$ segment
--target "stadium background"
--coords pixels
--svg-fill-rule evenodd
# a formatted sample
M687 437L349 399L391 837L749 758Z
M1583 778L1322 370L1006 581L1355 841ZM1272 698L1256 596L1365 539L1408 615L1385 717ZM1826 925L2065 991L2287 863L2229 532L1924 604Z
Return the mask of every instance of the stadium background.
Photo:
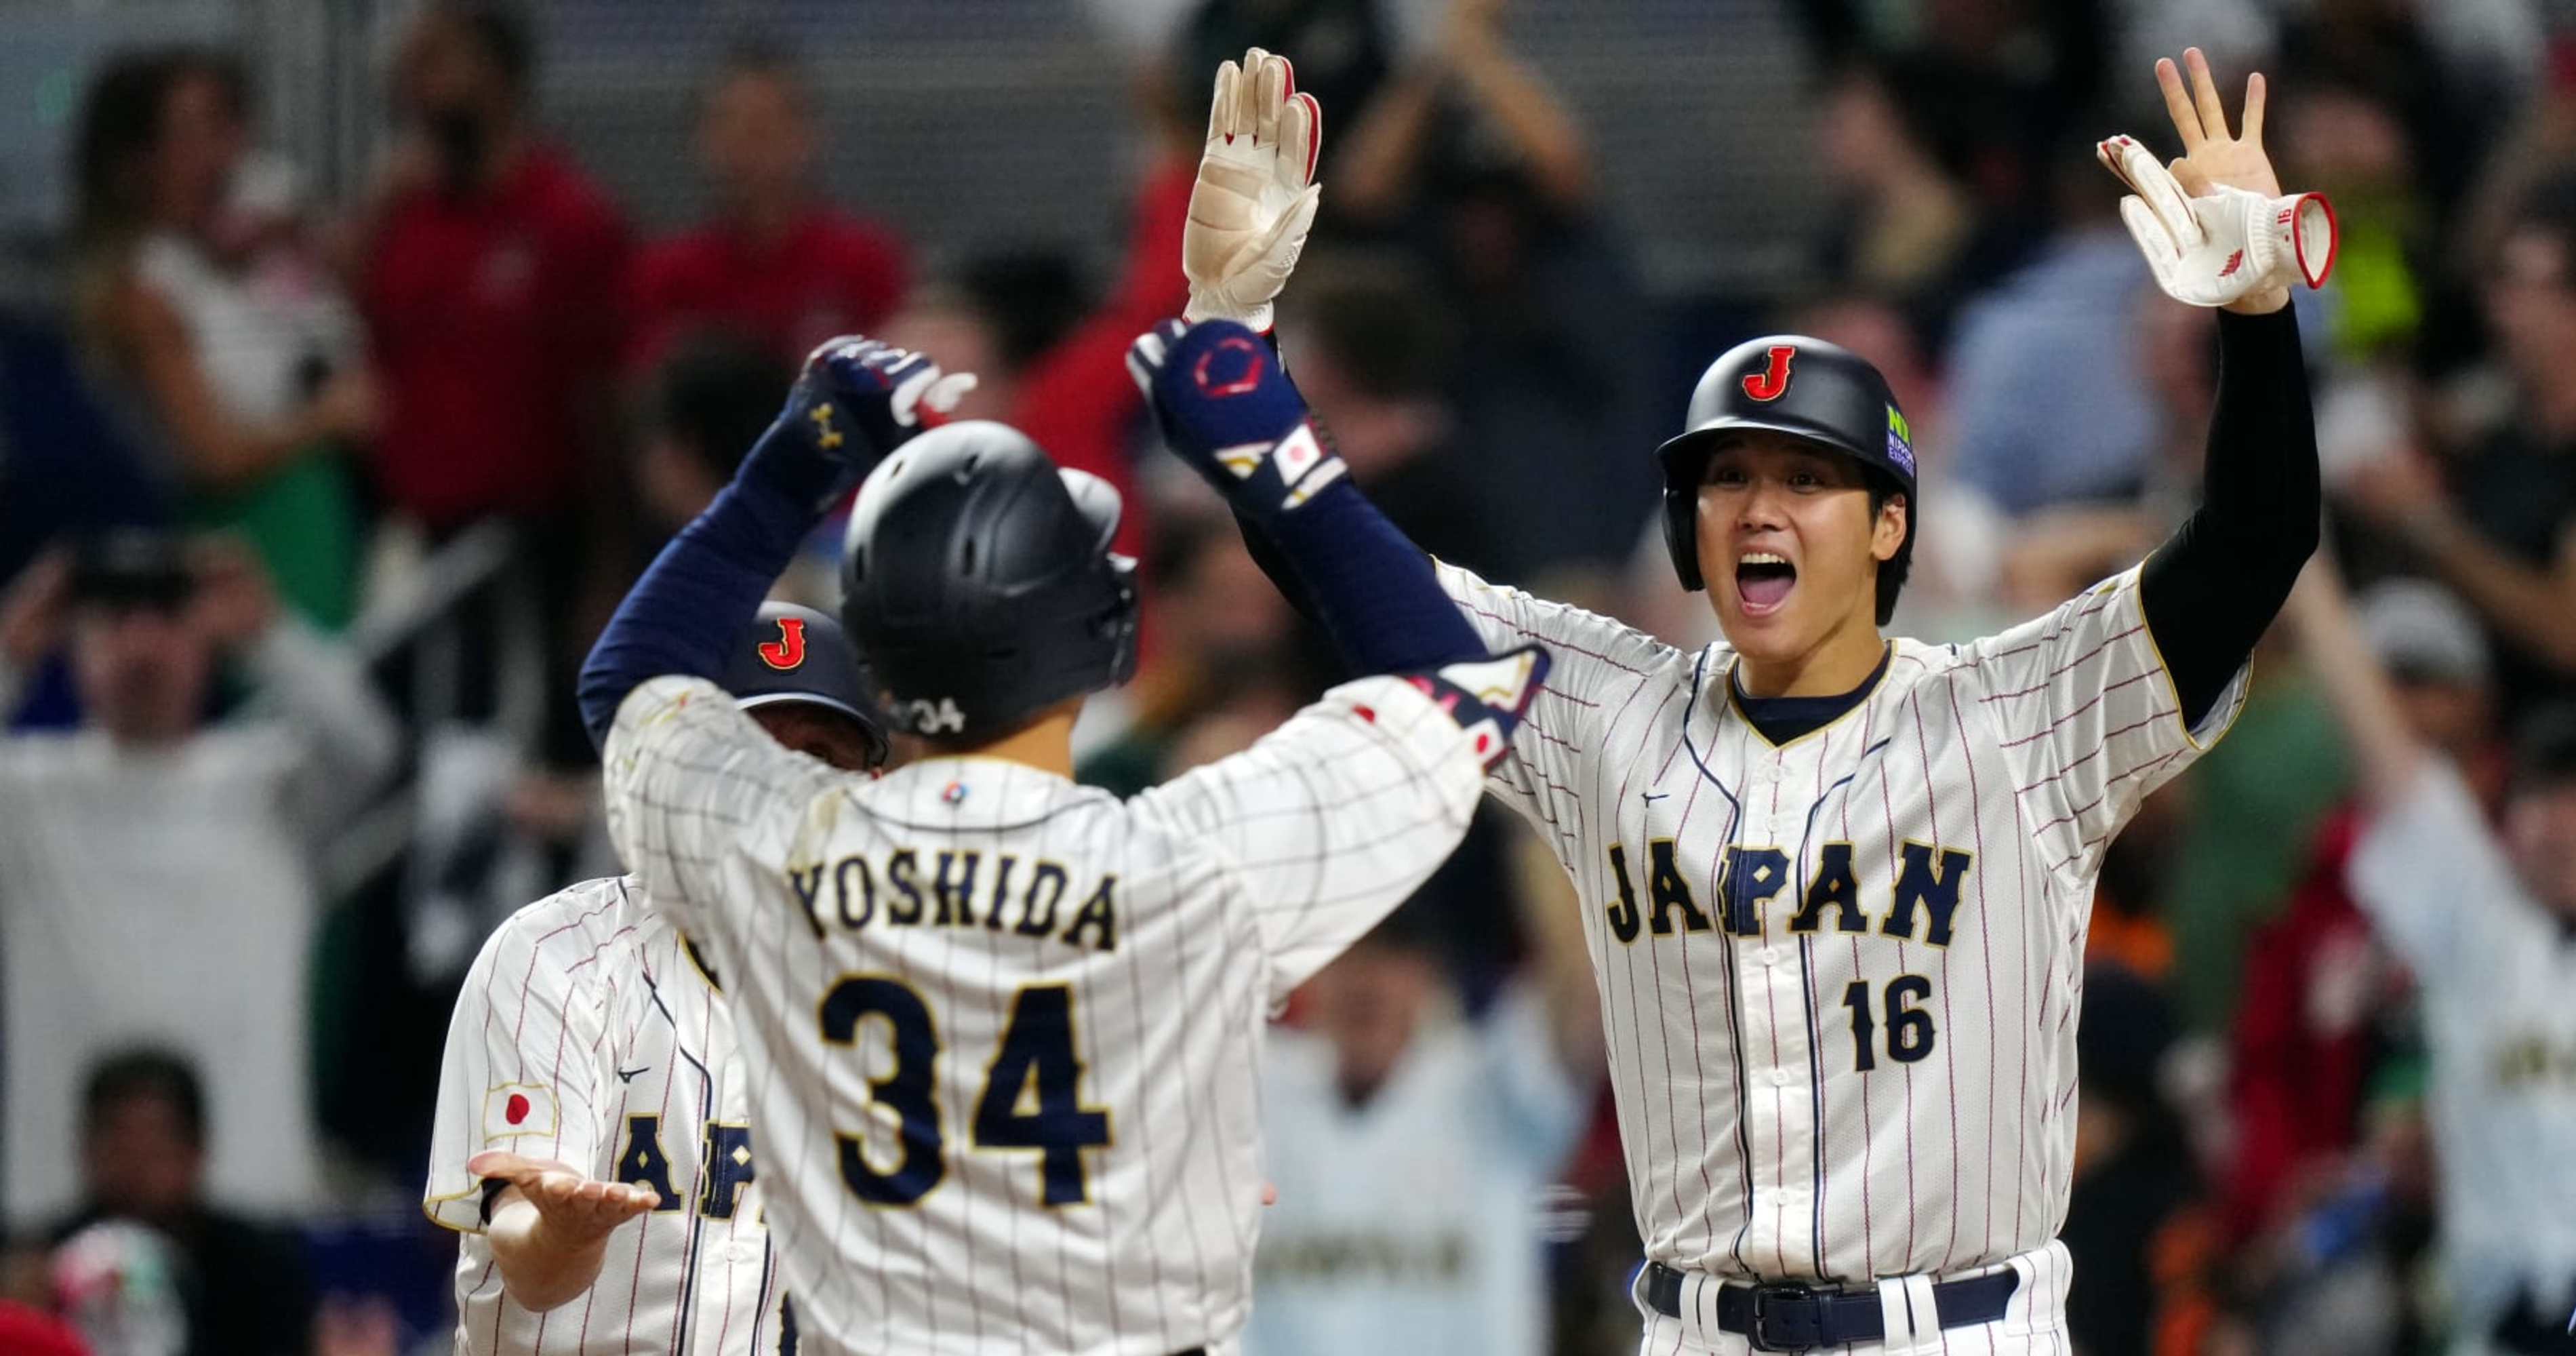
M1378 467L1392 511L1442 520L1463 483L1509 481L1468 501L1491 562L1696 644L1708 618L1669 589L1648 536L1647 455L1709 354L1777 322L1832 326L1886 364L1965 482L1927 495L1926 532L1953 540L1909 620L1930 634L2031 612L2189 494L2207 335L2148 297L2143 267L2097 284L2044 270L2104 227L2110 180L2061 178L2066 150L2118 129L2165 141L2146 66L2190 41L2209 47L2230 91L2252 63L2273 73L2273 148L2289 185L2337 192L2350 249L2344 281L2304 306L2327 424L2329 474L2414 448L2465 483L2489 426L2519 417L2474 281L2500 223L2576 164L2576 4L2563 0L1508 0L1501 46L1552 90L1582 136L1589 189L1542 247L1566 251L1507 297L1446 274L1457 240L1405 217L1319 228L1313 269L1339 301L1301 318L1319 369L1347 377L1391 349L1444 359L1383 389L1353 378L1334 389L1444 430ZM2124 1259L2123 1333L2093 1351L2322 1351L2314 1332L2356 1333L2341 1350L2434 1350L2444 1310L2429 1290L2418 1049L2394 980L2323 1045L2368 1028L2344 1121L2299 1154L2247 1168L2237 1116L2279 1099L2228 1070L2247 1018L2249 934L2295 953L2309 846L2344 791L2332 734L2286 642L2265 653L2257 707L2232 743L2143 821L2107 880L2088 1091L2170 1136L2172 1153L2098 1186L2069 1229ZM323 835L316 916L280 943L311 952L313 1115L329 1145L316 1203L294 1213L320 1288L394 1300L406 1349L441 1347L447 1241L410 1204L454 976L498 911L602 862L551 661L589 614L542 600L529 523L508 516L420 533L361 474L366 590L338 639L405 722L401 770ZM712 209L689 148L710 73L751 38L799 67L823 131L820 192L904 239L915 298L945 295L979 260L1050 258L1041 287L975 303L1110 309L1158 155L1146 89L1201 90L1205 74L1175 55L1181 29L1230 0L535 0L533 122L601 186L639 242L700 222ZM170 481L132 382L88 359L73 315L69 143L91 75L116 52L184 40L237 54L256 92L254 142L302 169L306 218L325 253L390 146L388 60L418 6L374 0L8 0L0 38L0 580L104 518L94 442ZM1147 562L1170 575L1147 679L1086 731L1102 780L1170 772L1293 700L1303 669L1224 691L1250 653L1296 665L1307 645L1232 633L1216 619L1253 587L1189 490L1131 438ZM1530 1216L1555 1259L1558 1351L1615 1351L1629 1318L1612 1292L1634 1245L1606 1127L1586 1141ZM2400 655L2487 691L2480 745L2565 692L2569 670L2503 639L2529 629L2443 600L2389 606ZM1431 906L1471 1014L1535 944L1485 924L1496 898L1545 891L1514 825L1489 824ZM1901 229L1919 185L1870 180L1852 157L1912 140L1967 223L1920 272L1868 256ZM1389 81L1438 58L1452 0L1240 0L1240 9L1359 14L1379 32ZM1533 371L1569 373L1547 443L1484 456L1479 401ZM611 484L588 492L631 511L659 375L649 364L616 370ZM2364 579L2423 573L2392 522L2355 512L2336 532ZM2100 431L2092 484L2052 479L2049 438ZM1894 134L1836 101L1852 71L1884 77ZM653 545L640 510L621 540L582 542L612 572ZM41 686L21 725L78 719L77 704ZM1523 527L1561 496L1570 527L1536 546ZM2014 371L2068 326L2095 339ZM1968 468L1968 441L1983 432L2019 443ZM1359 119L1327 107L1329 157ZM2291 110L2332 95L2336 114L2301 124ZM50 1032L5 1031L0 1058Z

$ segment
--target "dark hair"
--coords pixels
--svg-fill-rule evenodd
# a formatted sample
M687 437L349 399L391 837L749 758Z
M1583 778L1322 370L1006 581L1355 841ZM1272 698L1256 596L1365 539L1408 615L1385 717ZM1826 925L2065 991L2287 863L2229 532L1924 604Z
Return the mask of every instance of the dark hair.
M220 51L189 45L124 50L109 57L90 80L72 142L72 166L75 198L72 235L78 249L122 248L143 230L148 209L144 161L159 146L166 107L172 92L189 79L213 80L236 117L247 117L251 108L248 80L238 61Z
M455 23L459 30L497 71L513 94L523 94L530 88L535 66L535 40L526 15L514 5L495 0L440 0L429 13Z
M1015 248L980 253L960 262L949 281L949 292L988 329L1007 369L1017 372L1049 350L1091 312L1092 306L1079 265L1065 253L1046 249Z
M161 1100L177 1114L190 1146L203 1147L206 1136L205 1100L202 1085L193 1067L184 1057L165 1049L145 1047L113 1053L93 1065L86 1084L83 1103L85 1133L96 1133L110 1111L125 1103L139 1099Z
M1891 498L1904 496L1905 533L1895 554L1889 559L1879 563L1876 578L1876 623L1883 628L1891 623L1897 601L1908 576L1917 533L1917 508L1914 496L1891 476L1881 471L1871 470L1865 473L1872 523Z
M685 447L695 461L719 482L730 480L750 448L774 418L794 374L787 364L759 345L727 332L711 329L684 336L658 366L652 387L651 417L660 430Z
M1301 274L1296 311L1312 329L1315 344L1361 393L1381 400L1437 395L1448 380L1458 337L1421 272L1405 261L1388 255L1344 255L1309 264Z
M2512 784L2515 795L2546 789L2557 789L2576 784L2576 705L2563 704L2540 709L2517 725L2512 744Z

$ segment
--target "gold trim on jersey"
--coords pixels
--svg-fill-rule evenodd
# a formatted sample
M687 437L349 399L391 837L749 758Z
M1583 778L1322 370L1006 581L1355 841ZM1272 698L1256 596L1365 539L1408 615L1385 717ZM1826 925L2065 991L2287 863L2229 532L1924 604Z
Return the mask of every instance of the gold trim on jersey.
M436 1207L446 1203L472 1198L480 1195L484 1188L479 1182L465 1191L423 1199L421 1207L424 1214L434 1225L457 1234L479 1236L485 1233L486 1229L455 1225L441 1218L436 1212Z
M1744 712L1733 675L1741 661L1741 652L1732 654L1722 677L1728 710L1758 739L1773 751L1782 751L1829 731L1852 717L1867 710L1893 670L1893 642L1882 636L1882 659L1867 690L1845 711L1831 720L1784 743L1773 743Z
M704 958L694 941L684 932L678 932L675 928L675 934L678 938L682 955L686 958L690 968L718 995L722 995L724 991L712 968Z
M2243 699L2227 704L2226 720L2204 742L2183 717L2181 698L2153 627L2144 611L2142 576L2145 560L2095 587L2089 593L2120 587L2123 579L2134 576L2140 581L2129 586L2140 623L2173 706L2174 718L2181 723L2183 737L2195 753L2205 753L2229 732L2247 704ZM2250 651L2245 661L2221 689L2220 698L2224 703L2227 687L2235 685L2240 675L2250 698L2252 675L2252 655Z

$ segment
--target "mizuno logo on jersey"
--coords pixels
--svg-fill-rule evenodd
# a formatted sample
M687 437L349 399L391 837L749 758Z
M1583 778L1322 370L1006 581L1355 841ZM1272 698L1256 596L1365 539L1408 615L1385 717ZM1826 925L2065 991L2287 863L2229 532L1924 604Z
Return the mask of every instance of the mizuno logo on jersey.
M829 864L788 868L788 878L804 908L813 935L820 940L830 926L852 931L873 926L978 928L1033 937L1053 937L1069 945L1109 953L1117 948L1117 875L1104 875L1082 890L1066 866L1052 861L1025 862L1018 855L1000 854L988 863L982 852L902 848L879 861L857 854Z
M1725 851L1714 917L1695 898L1689 882L1709 876L1705 862L1681 868L1671 839L1655 839L1647 846L1646 902L1641 908L1625 845L1614 843L1608 847L1608 865L1616 896L1604 907L1608 925L1619 943L1633 943L1644 930L1660 936L1722 929L1738 936L1761 936L1765 930L1765 908L1785 894L1797 907L1786 923L1787 933L1870 933L1942 947L1951 943L1962 888L1974 866L1971 852L1920 843L1902 843L1894 882L1881 890L1867 893L1850 844L1825 844L1810 869L1798 874L1783 849L1766 846L1729 846ZM1874 929L1866 900L1883 900ZM1794 878L1802 874L1806 884L1800 892Z

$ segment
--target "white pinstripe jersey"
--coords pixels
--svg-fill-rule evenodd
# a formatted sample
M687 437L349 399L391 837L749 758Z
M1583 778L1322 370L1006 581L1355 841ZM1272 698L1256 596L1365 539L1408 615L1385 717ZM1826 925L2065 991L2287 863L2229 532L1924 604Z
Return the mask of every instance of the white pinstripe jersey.
M1458 843L1481 787L1481 767L1458 727L1409 684L1381 677L1342 686L1251 749L1125 802L1018 763L939 757L866 782L778 748L707 683L666 677L627 697L605 750L611 835L680 924L705 942L731 989L761 1133L772 1221L806 1344L816 1351L1147 1356L1229 1344L1245 1319L1262 1189L1257 1058L1266 1015L1287 993L1405 898Z
M2245 684L2240 671L2194 739L2143 622L2134 569L2004 633L1954 648L1897 639L1875 688L1839 721L1776 748L1744 719L1733 698L1729 647L1685 653L1613 621L1493 586L1444 565L1441 581L1491 644L1546 641L1556 662L1491 790L1532 822L1570 872L1585 910L1635 1211L1650 1259L1726 1278L1850 1282L1995 1264L2051 1240L2068 1206L2082 950L2102 849L2147 793L2182 769L2235 715Z
M582 881L517 912L489 937L461 989L446 1048L424 1204L432 1220L463 1233L457 1274L458 1350L476 1356L606 1356L655 1351L680 1356L739 1356L796 1351L794 1314L781 1312L781 1289L757 1192L748 1096L727 1006L705 966L631 877ZM658 1211L619 1226L610 1237L599 1279L583 1297L540 1315L507 1299L482 1228L483 1185L464 1165L487 1147L564 1162L593 1178L651 1184L663 1200Z

